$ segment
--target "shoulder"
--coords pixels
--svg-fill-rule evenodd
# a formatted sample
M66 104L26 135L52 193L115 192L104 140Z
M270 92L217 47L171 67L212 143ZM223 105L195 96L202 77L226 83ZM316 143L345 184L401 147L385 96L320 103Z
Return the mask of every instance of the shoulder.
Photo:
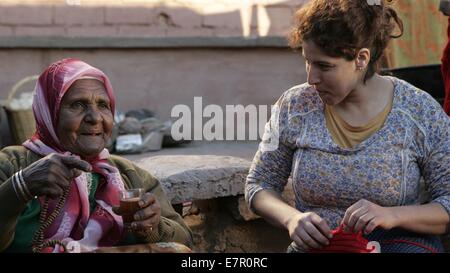
M27 165L32 163L42 157L29 150L23 146L7 146L0 151L0 162L8 161L9 163L23 164Z
M10 146L3 148L0 152L0 180L4 180L10 176L18 170L23 168L27 166L40 159L41 157L29 150L22 146Z
M285 110L289 116L298 115L304 115L316 110L323 109L323 103L314 87L306 83L292 87L284 92L280 99L278 100L277 105L280 107L281 111Z
M24 159L28 150L25 147L21 146L7 146L0 151L1 155L0 155L2 158L6 158L10 159L23 157Z
M152 174L136 165L135 163L123 157L116 155L110 155L109 162L117 168L121 174L121 175L126 177L130 182L133 186L139 186L143 184L148 184L148 186L153 187L158 181Z
M127 159L123 157L116 155L111 154L109 158L110 163L112 163L115 167L119 169L120 172L130 171L134 171L135 170L137 166L134 163Z
M404 118L413 122L422 132L430 143L442 140L444 138L448 138L450 131L450 119L444 111L442 107L431 95L407 82L396 78L393 78L396 84L396 95L394 109L401 112Z
M396 85L396 108L403 112L416 122L423 124L440 120L444 122L448 122L448 118L444 111L442 107L430 94L422 90L403 80L392 77Z

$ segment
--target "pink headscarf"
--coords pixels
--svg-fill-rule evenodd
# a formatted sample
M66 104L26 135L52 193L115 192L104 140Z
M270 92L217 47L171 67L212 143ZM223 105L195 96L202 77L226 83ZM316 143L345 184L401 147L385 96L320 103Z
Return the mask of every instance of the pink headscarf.
M63 209L51 226L44 233L45 239L54 239L61 240L77 250L86 251L92 250L100 246L111 246L119 242L123 235L123 219L112 211L112 206L119 206L119 191L125 188L117 168L109 164L106 159L110 156L108 150L104 149L95 159L90 161L94 172L101 174L103 183L99 182L95 196L97 205L94 211L90 214L89 195L87 187L87 181L91 174L84 173L72 181L70 190ZM23 146L36 153L45 156L51 153L58 153L68 155L74 155L63 148L56 133L61 102L64 95L72 84L77 80L83 78L92 78L98 80L104 84L111 103L111 110L114 115L115 101L112 87L108 78L102 71L82 61L75 59L63 59L52 64L41 74L35 88L33 104L33 110L36 122L36 131L32 138L24 142ZM48 216L56 206L57 201L50 201ZM45 200L40 198L41 206ZM56 253L58 248L54 248Z
M76 59L63 59L52 64L41 74L35 88L35 95L33 103L33 110L36 122L36 132L34 136L40 139L46 144L56 150L61 151L65 150L61 146L55 130L57 126L61 101L64 95L75 81L83 77L91 77L101 81L104 85L111 103L111 110L114 116L115 108L115 99L112 87L108 78L103 72L98 69L91 66L86 63Z

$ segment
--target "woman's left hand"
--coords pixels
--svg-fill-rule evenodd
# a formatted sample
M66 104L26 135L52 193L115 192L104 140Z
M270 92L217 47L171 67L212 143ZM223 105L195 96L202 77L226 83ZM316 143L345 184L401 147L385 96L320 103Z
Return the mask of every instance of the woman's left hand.
M388 207L383 207L369 201L361 199L346 210L342 223L347 230L353 231L356 233L362 231L366 234L371 233L376 227L382 228L388 230L396 226L396 220L397 218L392 208Z
M161 213L161 208L159 202L153 194L146 192L141 198L139 204L141 209L136 212L134 216L134 220L131 224L131 229L134 234L140 237L147 237L150 233L154 232L158 233L158 225L160 221Z

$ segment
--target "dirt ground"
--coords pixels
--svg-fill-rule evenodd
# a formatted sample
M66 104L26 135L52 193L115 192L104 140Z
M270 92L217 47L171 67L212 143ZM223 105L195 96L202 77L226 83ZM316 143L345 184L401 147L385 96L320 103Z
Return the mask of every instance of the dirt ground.
M194 236L194 244L193 251L203 253L281 253L285 252L290 240L287 232L271 225L261 218L249 221L237 220L229 210L226 205L224 199L218 198L218 199L202 201L196 201L183 218L193 232Z

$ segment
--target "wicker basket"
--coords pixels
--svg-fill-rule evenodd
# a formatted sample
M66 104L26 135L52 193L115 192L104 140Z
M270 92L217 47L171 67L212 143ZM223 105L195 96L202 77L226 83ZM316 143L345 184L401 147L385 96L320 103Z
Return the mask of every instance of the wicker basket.
M37 75L32 75L24 78L15 84L12 88L9 94L7 99L4 103L4 107L7 114L9 125L14 144L20 145L26 140L31 137L35 130L35 121L32 109L16 110L10 108L9 106L11 101L14 97L18 90L26 84L33 81L37 80L39 76Z

